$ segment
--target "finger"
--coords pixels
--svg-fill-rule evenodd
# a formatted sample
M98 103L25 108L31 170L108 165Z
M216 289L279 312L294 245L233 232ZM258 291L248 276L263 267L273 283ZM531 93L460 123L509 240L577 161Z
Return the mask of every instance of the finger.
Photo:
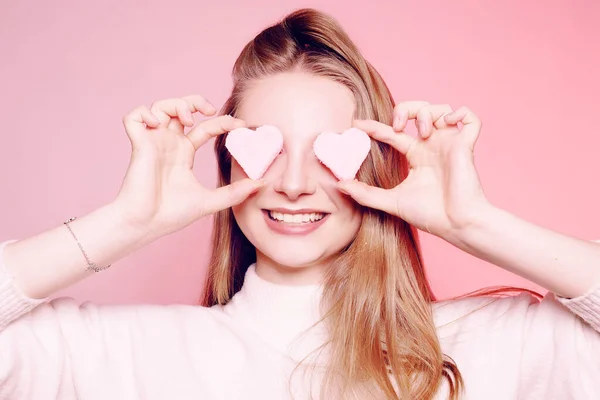
M398 110L394 112L394 117L392 127L393 127L395 131L399 132L404 130L408 121L408 116L405 110L402 109L398 109Z
M359 181L340 181L338 184L338 188L344 193L350 196L358 203L364 206L381 210L390 214L395 215L395 202L388 190L382 188L371 186Z
M425 139L429 137L433 131L433 127L440 129L446 127L442 122L438 122L444 114L452 111L451 105L432 105L425 101L409 101L399 103L394 110L395 117L394 130L404 130L406 125L409 120L414 119L419 135Z
M443 129L448 127L443 117L452 112L452 107L446 103L442 105L432 105L426 106L419 110L417 114L417 125L419 128L419 132L424 139L430 137L433 132L433 128L438 129Z
M444 118L447 124L457 125L459 122L463 124L463 128L461 129L461 133L473 149L478 138L482 127L482 123L479 117L472 111L468 108L463 106L450 114L446 115Z
M174 98L172 99L160 100L153 103L150 110L161 119L161 123L168 125L168 128L173 129L179 128L180 130L184 127L181 122L184 122L187 116L188 105L185 100L178 98ZM176 118L177 120L173 121L171 120Z
M432 132L433 122L429 109L430 106L426 106L417 111L417 116L415 121L419 135L424 139L428 138Z
M405 129L406 125L410 119L415 119L417 115L418 110L430 104L429 102L423 101L409 101L398 103L394 108L394 120L396 121L397 116L397 123L393 124L395 130L400 131Z
M206 143L209 139L238 128L245 127L246 125L245 121L233 117L228 115L224 115L211 119L202 122L192 129L186 136L192 143L196 150Z
M244 201L251 195L257 192L264 186L265 182L261 180L244 179L233 183L213 190L204 201L206 206L206 214L211 214L236 205Z
M353 120L353 126L366 132L374 139L390 145L403 154L406 154L417 139L403 132L395 132L393 128L380 122L372 120Z
M158 127L160 125L160 121L159 120L148 108L144 106L141 111L142 115L143 122L149 127L154 128Z
M177 104L177 115L182 124L186 126L190 127L194 125L194 120L189 106L184 100L184 102Z
M189 95L182 98L189 106L192 113L199 112L206 116L213 116L217 111L214 105L213 105L207 100L203 96L197 95Z
M139 106L124 116L122 121L128 135L132 140L135 138L146 129L146 126L149 126L153 128L157 127L160 122L156 116L145 106Z
M191 95L189 96L185 96L181 99L187 104L187 108L185 112L186 116L184 125L190 127L194 126L195 122L192 116L192 113L199 112L206 116L211 116L215 114L217 110L214 106L203 97L199 95Z
M161 110L157 109L152 109L151 107L150 111L156 116L159 121L159 128L162 124L163 127L169 125L167 124L171 121L171 117L168 114Z
M176 111L176 117L171 118L167 126L168 129L183 133L185 126L190 127L194 125L194 121L190 110L186 102L182 100L175 105Z
M447 104L442 105L436 105L431 107L430 112L431 110L431 115L433 122L433 126L437 129L443 129L448 127L448 125L443 118L448 114L452 113L453 109L451 105Z
M178 116L177 106L182 106L187 109L192 113L199 112L207 116L214 115L217 111L215 107L200 95L192 95L188 96L185 96L181 98L173 98L154 102L151 109L158 108L160 109L172 117Z

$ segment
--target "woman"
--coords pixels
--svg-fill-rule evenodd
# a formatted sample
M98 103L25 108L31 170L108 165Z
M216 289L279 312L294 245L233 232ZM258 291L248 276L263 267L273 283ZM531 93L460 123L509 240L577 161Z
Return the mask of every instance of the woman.
M118 197L112 203L88 215L31 238L3 245L1 274L0 397L15 399L75 398L88 399L277 399L288 398L427 399L592 398L600 395L600 245L539 228L491 205L483 194L473 162L473 150L482 124L470 110L414 101L395 105L385 84L334 20L314 10L301 10L262 32L244 48L234 67L234 90L218 116L193 126L192 112L213 116L218 111L199 95L156 102L149 108L141 106L125 116L124 123L133 148L131 162ZM54 292L88 276L137 249L212 213L216 213L212 255L203 300L203 306L79 306L70 299L43 301ZM437 303L424 275L415 227L427 231L480 258L523 276L551 291L541 302L527 293L506 298L476 297ZM339 181L315 158L311 147L317 135L325 131L341 132L352 126L366 131L373 139L370 153L354 181ZM224 134L236 128L272 125L282 131L284 147L261 180L250 180L225 149ZM221 186L214 191L201 186L191 172L195 151L215 136ZM403 133L409 119L418 123L418 138Z

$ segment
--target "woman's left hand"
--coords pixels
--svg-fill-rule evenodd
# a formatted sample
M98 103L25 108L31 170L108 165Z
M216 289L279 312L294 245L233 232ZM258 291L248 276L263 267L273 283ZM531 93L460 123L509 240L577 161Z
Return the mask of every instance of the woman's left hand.
M481 129L481 121L473 112L463 106L455 111L448 105L432 105L426 102L405 102L397 105L394 111L394 127L372 120L356 120L352 125L367 132L372 138L390 145L406 156L410 167L410 172L404 181L394 188L388 190L367 185L357 181L339 181L339 188L356 200L359 204L384 211L401 218L417 228L447 239L448 235L457 234L474 223L489 206L484 194L474 163L474 148ZM415 120L418 130L418 136L414 137L404 132L408 120Z

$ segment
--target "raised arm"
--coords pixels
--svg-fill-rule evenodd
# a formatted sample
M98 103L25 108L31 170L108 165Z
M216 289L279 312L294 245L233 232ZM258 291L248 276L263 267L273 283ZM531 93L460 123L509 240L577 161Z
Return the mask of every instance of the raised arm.
M340 182L340 188L361 204L380 209L403 219L420 229L435 235L472 254L532 281L563 297L572 298L581 296L600 285L600 244L569 237L529 223L491 205L484 195L474 163L474 148L481 129L481 122L473 112L463 107L455 111L448 105L433 105L423 102L405 102L396 106L394 127L374 121L355 121L355 126L368 132L375 139L389 144L406 156L411 168L410 174L399 186L389 190L368 186L359 182ZM403 131L407 121L414 119L418 127L419 137L413 137Z
M141 247L160 237L181 229L201 217L237 204L261 187L262 182L247 179L226 187L212 190L203 187L194 176L192 168L196 150L212 137L245 125L243 121L225 115L204 121L184 135L184 127L194 127L192 113L199 112L205 115L213 115L217 110L201 96L191 96L182 98L158 101L150 108L141 106L125 116L123 121L132 146L131 161L120 191L115 201L69 224L77 240L72 235L64 224L29 238L7 244L4 251L4 260L8 272L14 279L14 284L27 296L34 299L41 299L92 274L87 269L87 262L77 243L78 240L90 260L100 268L114 262Z

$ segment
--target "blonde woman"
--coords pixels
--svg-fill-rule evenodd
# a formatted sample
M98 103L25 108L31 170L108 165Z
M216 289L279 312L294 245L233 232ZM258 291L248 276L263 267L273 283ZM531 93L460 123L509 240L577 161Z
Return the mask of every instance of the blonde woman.
M485 199L473 161L473 152L482 124L469 109L415 102L395 104L381 77L331 17L313 10L300 10L259 34L243 50L233 69L234 90L220 112L199 95L154 102L151 107L140 106L123 118L134 151L118 198L101 209L31 238L3 243L0 273L0 398L7 399L460 399L591 399L600 397L600 245L543 229L493 206ZM144 245L215 213L212 255L201 306L101 306L64 299L45 301L54 292L90 276ZM537 283L551 292L541 300L529 292L511 296L474 296L438 303L428 284L422 264L416 229L426 230L465 251ZM320 131L342 132L354 125L373 137L371 151L354 181L339 181L312 154L312 144ZM224 146L225 134L237 127L275 126L283 133L284 147L261 180L250 180ZM215 136L220 188L202 188L191 172L195 151ZM418 138L403 132L412 119L418 124ZM193 126L192 112L214 117Z

